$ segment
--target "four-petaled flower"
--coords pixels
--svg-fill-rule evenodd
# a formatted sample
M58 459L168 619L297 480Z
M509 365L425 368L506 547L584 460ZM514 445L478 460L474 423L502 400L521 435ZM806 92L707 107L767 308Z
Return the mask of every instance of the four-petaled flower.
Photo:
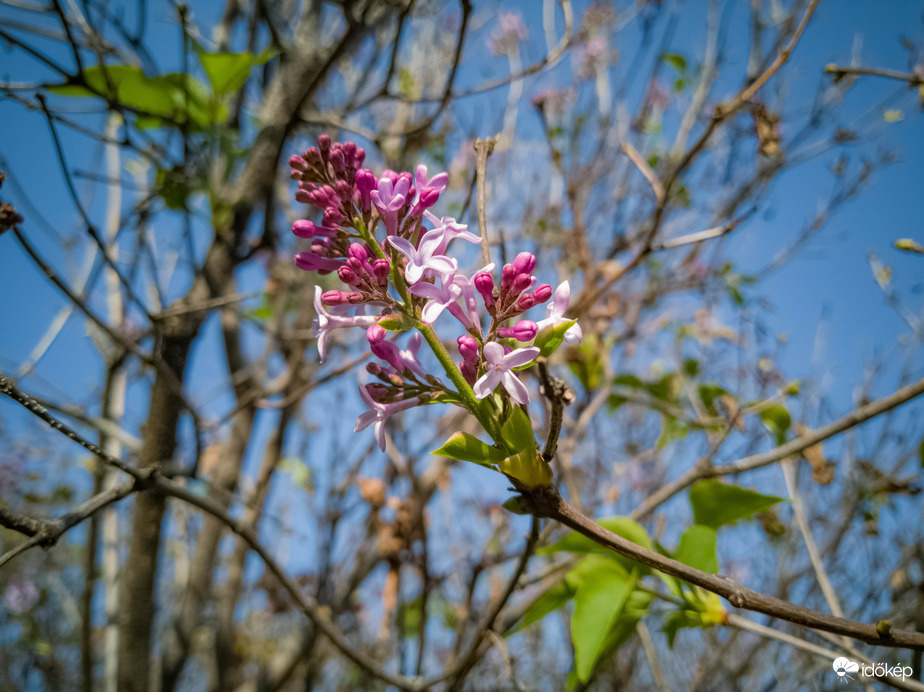
M519 348L505 355L503 346L496 342L489 342L483 346L483 353L486 363L486 372L481 378L477 380L473 388L477 399L483 399L492 393L500 382L515 402L526 405L529 401L529 392L527 388L512 371L513 368L526 365L537 357L541 349L535 347Z
M566 280L560 284L554 293L552 301L547 307L547 318L538 322L537 325L540 332L546 327L551 327L569 320L563 316L569 305L570 299L570 283ZM564 343L570 345L576 345L581 343L583 336L582 329L576 321L566 332L563 339Z
M392 235L388 236L388 240L392 247L405 256L408 260L405 270L405 277L408 283L412 285L424 279L424 272L430 270L444 278L452 275L458 268L456 260L444 255L438 254L438 249L443 239L444 229L439 228L431 230L424 234L416 248L406 239Z
M380 449L384 452L386 448L386 441L384 424L389 417L395 414L419 405L419 400L415 397L386 404L376 402L369 394L365 386L360 385L359 390L361 397L370 409L358 417L355 425L354 432L360 432L370 425L374 425L374 435Z

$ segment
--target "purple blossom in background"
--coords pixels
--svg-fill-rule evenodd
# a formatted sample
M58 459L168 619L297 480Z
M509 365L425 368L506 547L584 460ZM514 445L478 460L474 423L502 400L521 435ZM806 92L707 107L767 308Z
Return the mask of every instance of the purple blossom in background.
M498 19L498 25L492 33L489 40L489 47L493 55L498 56L512 53L517 50L519 42L528 40L529 32L523 21L521 13L515 12L501 12Z
M457 238L465 240L479 245L482 241L481 237L466 230L468 225L457 223L453 217L444 217L438 218L430 212L424 212L424 218L434 224L434 230L442 229L444 234L443 239L438 248L437 252L441 254L445 251L451 241Z
M5 606L10 613L14 615L20 615L31 610L38 601L39 597L39 593L35 583L18 576L9 582L4 594L4 602Z
M412 285L422 280L425 272L429 270L440 276L452 275L458 268L456 260L437 253L442 242L444 229L434 229L424 234L416 248L406 239L392 235L388 235L388 242L409 260L405 268L405 276L408 283Z
M477 398L482 399L490 395L498 384L502 384L504 388L515 402L524 405L528 403L530 399L528 389L511 370L516 367L526 365L538 356L540 349L536 347L521 348L505 354L504 347L496 342L491 342L484 345L483 352L486 363L486 372L475 384L473 388Z

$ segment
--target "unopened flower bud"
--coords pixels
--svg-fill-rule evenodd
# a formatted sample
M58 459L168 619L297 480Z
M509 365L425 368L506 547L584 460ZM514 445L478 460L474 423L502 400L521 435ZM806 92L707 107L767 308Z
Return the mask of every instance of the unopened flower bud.
M348 302L348 293L338 290L331 290L323 293L321 297L322 302L326 305L334 306L341 305Z
M535 304L540 304L548 301L551 297L553 292L551 286L548 284L541 284L535 288L532 294L532 298L535 300Z
M373 274L379 279L387 278L390 271L390 263L388 259L384 258L377 258L372 264L373 270Z
M514 279L509 289L509 293L514 297L519 296L522 292L528 288L532 278L526 274L519 274Z
M508 328L502 328L498 330L498 335L505 338L513 338L521 342L528 342L535 338L538 331L538 325L534 322L530 320L521 320L512 327Z
M348 249L347 254L349 258L355 258L361 262L367 259L368 255L365 248L361 244L357 243L351 243Z
M536 263L536 258L532 253L526 252L520 252L514 260L513 264L513 268L517 274L530 274L535 267Z
M366 333L367 339L370 343L372 343L384 340L386 336L386 330L374 323L373 325L369 326Z
M341 265L337 271L339 277L342 282L348 285L354 285L358 283L355 271L350 267L346 265Z
M512 264L507 264L503 265L502 272L501 292L505 292L508 291L517 275L517 273Z
M494 284L493 278L489 272L479 272L472 278L476 289L481 295L484 301L486 307L490 309L494 305L495 301L493 296Z
M479 356L478 345L475 339L469 335L461 335L457 340L460 355L461 355L466 362L470 362L476 364L479 362Z

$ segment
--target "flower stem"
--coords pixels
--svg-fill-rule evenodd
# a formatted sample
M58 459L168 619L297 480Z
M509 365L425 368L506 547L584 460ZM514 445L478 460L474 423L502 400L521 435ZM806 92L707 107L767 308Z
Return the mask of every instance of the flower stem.
M437 335L431 325L420 323L418 328L443 367L447 375L456 387L464 405L469 409L492 439L498 444L502 444L502 436L496 418L489 413L483 403L476 398L473 390L453 361L450 355Z

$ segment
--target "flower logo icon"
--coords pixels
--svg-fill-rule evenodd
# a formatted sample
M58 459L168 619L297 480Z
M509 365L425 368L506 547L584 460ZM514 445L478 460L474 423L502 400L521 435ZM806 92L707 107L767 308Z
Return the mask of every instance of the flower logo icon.
M859 669L859 664L844 657L839 657L833 661L833 669L838 677L846 682L847 679L854 679L847 673L856 673Z

